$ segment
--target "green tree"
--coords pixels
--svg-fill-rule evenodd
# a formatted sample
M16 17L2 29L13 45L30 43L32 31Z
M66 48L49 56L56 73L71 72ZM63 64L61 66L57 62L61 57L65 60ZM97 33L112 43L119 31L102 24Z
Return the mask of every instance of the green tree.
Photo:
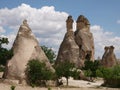
M6 65L7 60L9 60L13 55L13 50L11 49L9 50L3 47L2 46L2 45L7 44L9 43L8 38L0 38L0 65Z
M71 75L72 76L73 71L72 71L74 68L74 64L70 62L67 60L63 62L58 62L60 63L56 65L55 68L57 76L57 78L65 77L67 82L66 84L68 87L68 79Z
M54 51L51 49L53 48L49 48L45 46L41 46L42 49L48 58L51 64L52 63L55 61L56 55Z
M84 74L92 78L93 77L97 77L96 72L96 71L100 66L100 64L98 60L93 61L95 62L88 60L85 61L85 66L82 68L85 72L87 74Z
M8 38L1 38L0 36L0 48L2 48L2 44L8 44L9 43Z
M45 81L46 82L48 80L53 79L51 78L55 75L54 74L52 71L48 70L48 69L45 64L46 63L41 63L40 61L36 60L30 60L27 65L26 73L27 77L27 80L28 84L32 85L30 86L34 85L38 86L39 85L46 85Z

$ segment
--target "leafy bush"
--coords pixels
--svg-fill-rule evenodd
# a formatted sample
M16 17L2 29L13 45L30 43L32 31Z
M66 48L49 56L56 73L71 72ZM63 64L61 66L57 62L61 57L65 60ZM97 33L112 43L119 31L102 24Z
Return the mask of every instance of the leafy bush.
M74 68L70 71L72 71L71 74L72 77L76 80L80 79L80 76L81 70L76 68Z
M100 77L104 78L104 85L107 86L116 87L120 87L120 65L116 65L116 66L109 68L100 67L96 72L98 77Z
M52 71L48 70L48 69L45 64L46 63L41 63L40 61L36 60L30 60L27 65L26 73L27 77L27 81L29 85L30 84L32 86L40 86L38 85L42 86L46 85L46 81L52 79L52 78L54 75L54 73Z
M96 71L100 66L100 65L99 61L95 60L94 62L89 60L86 60L85 62L85 66L81 69L83 69L86 76L91 77L97 77L96 72Z
M52 90L52 88L48 87L48 90Z
M15 90L15 86L11 86L11 88L10 86L11 90Z
M86 76L91 77L92 73L93 72L89 69L90 70L84 70L85 77Z

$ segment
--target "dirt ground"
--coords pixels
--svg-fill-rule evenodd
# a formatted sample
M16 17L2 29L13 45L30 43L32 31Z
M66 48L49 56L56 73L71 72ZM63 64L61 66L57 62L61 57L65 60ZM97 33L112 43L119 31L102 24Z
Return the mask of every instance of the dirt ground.
M89 82L81 80L69 80L69 87L51 87L50 86L51 90L120 90L120 88L112 88L102 87L100 86L102 82L103 81L97 81L93 83L94 82ZM1 82L0 85L0 90L11 90L11 86L15 85L13 86L15 86L15 90L48 90L47 86L46 88L44 87L36 87L32 88L31 86L16 84L10 84ZM66 84L65 80L64 83L65 84Z
M98 87L85 87L73 88L69 88L55 87L51 87L51 90L120 90L120 89L116 88L112 88ZM33 88L29 86L25 86L17 85L15 88L15 90L48 90L48 88L43 88L37 87ZM0 83L0 90L12 90L9 88L13 85L11 85Z
M103 82L103 80L101 79L97 80L94 82L90 82L81 80L77 80L69 79L69 87L50 87L51 89L52 90L120 90L120 88L113 88L101 87L101 85ZM2 82L1 80L0 85L0 90L11 90L11 86L15 86L15 90L48 90L47 86L46 88L44 87L35 87L33 88L30 86L18 84L10 83ZM63 85L65 86L66 84L66 79L65 78L61 79L63 80ZM0 73L0 76L3 76L1 74L3 73Z

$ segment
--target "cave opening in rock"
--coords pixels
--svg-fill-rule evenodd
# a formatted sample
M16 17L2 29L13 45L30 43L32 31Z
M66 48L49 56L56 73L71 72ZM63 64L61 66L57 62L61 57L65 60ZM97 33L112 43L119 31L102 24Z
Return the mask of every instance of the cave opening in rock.
M91 58L91 51L88 51L85 57L85 60L90 60Z

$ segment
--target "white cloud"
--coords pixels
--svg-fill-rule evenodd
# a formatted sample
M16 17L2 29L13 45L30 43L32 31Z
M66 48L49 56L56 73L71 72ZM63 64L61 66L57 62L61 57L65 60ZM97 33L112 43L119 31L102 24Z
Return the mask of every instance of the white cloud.
M0 27L0 34L3 33L5 33L6 32L4 28L1 26Z
M115 48L115 53L118 58L120 58L120 37L114 36L114 33L112 32L106 32L101 26L97 25L93 25L92 27L91 25L91 32L93 33L95 46L95 53L96 59L99 55L101 58L104 52L104 48L105 46L109 46L113 45Z
M40 45L45 45L53 48L57 51L59 48L60 44L62 41L66 31L66 22L65 22L67 18L68 14L65 12L56 11L54 7L52 6L45 6L39 9L31 7L32 6L25 4L23 4L15 8L9 9L8 8L0 9L0 36L4 36L8 37L8 38L10 42L8 46L6 47L11 47L13 42L15 38L20 25L24 19L27 19L30 27L39 41L40 43ZM111 32L105 32L103 28L102 27L98 25L93 25L95 26L91 26L91 32L93 32L95 42L96 56L102 56L104 52L104 46L109 45L114 45L115 47L115 53L120 56L120 51L119 53L120 46L119 48L120 42L120 37L115 37L113 33ZM75 30L75 21L73 26L74 28ZM7 27L7 30L6 28L4 29L3 27ZM5 32L6 30L6 34Z
M65 27L66 27L65 21L68 15L66 12L62 12L56 11L54 7L52 6L45 6L41 8L37 9L38 8L34 8L29 5L25 4L21 4L21 5L15 8L9 9L8 8L0 9L0 26L7 27L8 30L5 31L10 33L8 34L10 35L6 35L7 37L11 37L10 40L10 45L11 43L15 39L14 35L13 37L11 36L16 34L18 30L20 25L24 19L27 19L30 27L34 33L37 37L37 38L40 42L41 45L45 44L46 45L50 47L54 47L56 51L58 49L62 39L63 39L64 35L66 31ZM9 34L12 32L12 35ZM3 32L3 28L1 32Z

